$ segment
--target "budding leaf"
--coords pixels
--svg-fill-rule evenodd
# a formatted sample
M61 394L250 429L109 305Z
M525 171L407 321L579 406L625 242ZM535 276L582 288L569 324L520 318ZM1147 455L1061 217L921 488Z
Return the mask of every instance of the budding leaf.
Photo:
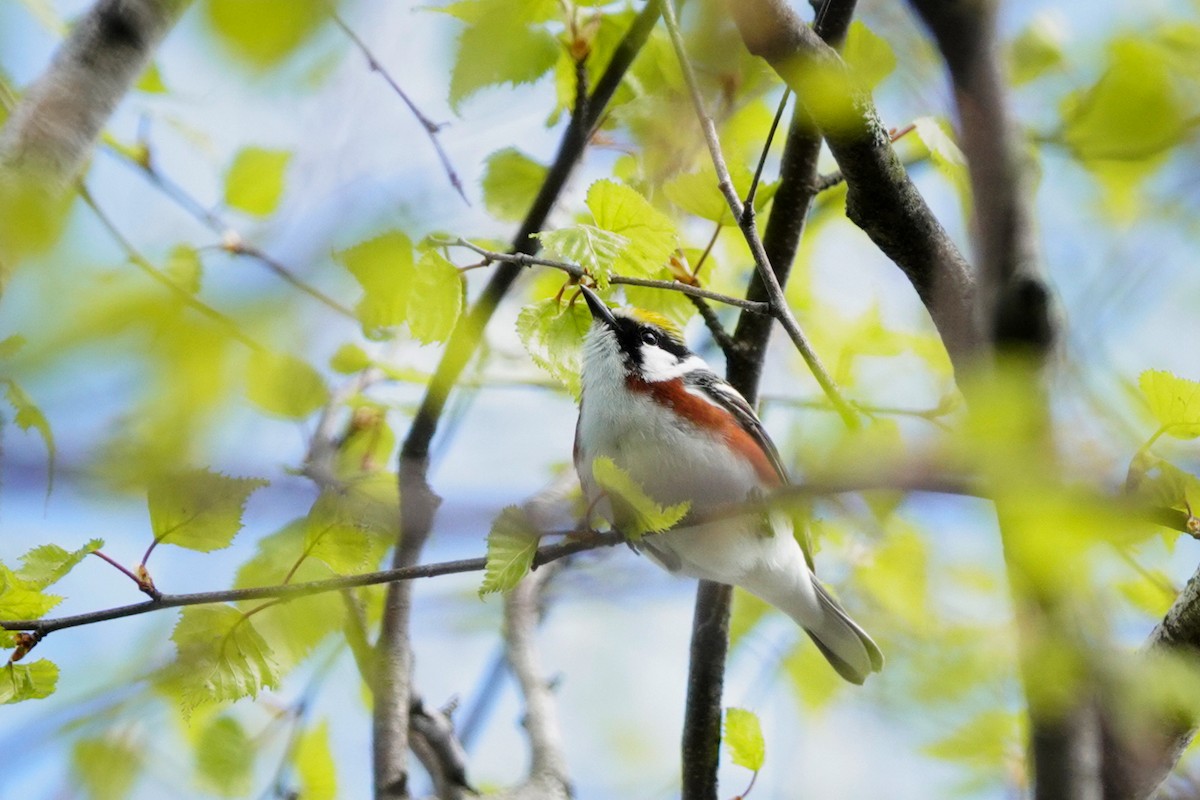
M236 478L205 470L194 470L163 477L153 483L148 490L148 502L152 528L156 541L203 552L226 548L241 528L244 507L251 493L268 483L264 479Z
M765 744L759 720L753 712L738 708L728 708L725 715L724 740L733 763L756 772L762 768L765 758Z
M1165 434L1180 439L1192 439L1200 436L1200 382L1183 379L1167 371L1149 370L1142 373L1139 378L1139 385L1152 414L1162 427Z
M488 536L485 575L479 591L480 596L495 592L505 592L513 589L530 569L539 544L539 534L524 511L519 506L507 506L494 521Z
M686 501L670 506L662 506L649 497L633 479L610 458L601 456L594 459L592 467L595 480L608 495L618 517L620 532L628 538L637 541L648 533L655 533L669 530L685 517L690 508L690 502Z

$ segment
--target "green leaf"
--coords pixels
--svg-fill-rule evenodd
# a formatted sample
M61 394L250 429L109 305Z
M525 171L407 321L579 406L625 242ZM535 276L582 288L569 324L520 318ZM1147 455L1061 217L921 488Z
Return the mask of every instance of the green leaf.
M1169 69L1167 54L1154 44L1131 36L1118 39L1111 44L1108 69L1091 89L1068 96L1062 104L1063 139L1078 159L1096 175L1109 191L1109 202L1117 212L1129 212L1134 190L1141 181L1161 165L1170 150L1187 135L1191 112L1176 90Z
M5 359L10 359L16 355L24 346L27 340L22 336L17 333L0 341L0 358Z
M501 220L515 222L523 219L545 179L547 168L515 148L507 148L491 154L487 159L482 184L484 204L490 214Z
M265 67L285 57L305 41L328 16L329 4L323 0L206 0L205 4L208 20L214 30L229 48L256 67Z
M6 386L6 396L15 413L14 423L25 432L35 428L47 448L48 458L47 472L51 483L53 479L57 451L54 436L47 419L40 409L17 383L10 379L2 379Z
M149 94L166 94L168 90L162 79L161 73L156 62L151 62L145 69L135 85L135 90Z
M68 551L58 545L50 544L42 545L34 548L21 557L22 567L18 572L20 578L39 589L44 589L62 578L91 553L103 547L104 541L98 538L90 540L82 547L74 551Z
M1001 769L1013 753L1017 742L1021 741L1019 716L1011 712L1002 710L991 710L982 712L941 738L923 747L925 753L935 758L962 763L979 768Z
M321 560L336 573L343 574L357 572L367 565L372 549L367 530L354 515L354 508L345 502L341 493L335 490L325 490L317 499L307 516L304 550L311 557Z
M321 374L305 361L290 355L255 349L249 358L246 385L248 399L265 411L288 419L303 419L324 406L329 400L329 391Z
M1026 27L1014 38L1009 47L1008 58L1009 72L1014 85L1022 85L1038 78L1050 70L1060 66L1064 60L1062 47L1064 38L1062 26L1054 16L1044 12L1036 15Z
M580 369L582 340L592 322L591 316L584 303L561 304L553 297L525 306L517 317L517 332L532 360L564 385L573 396L578 397L580 392Z
M461 10L455 16L470 15L471 21L458 39L457 55L451 77L449 98L452 108L457 112L464 100L484 88L504 84L516 85L535 81L554 66L561 46L553 34L538 24L544 16L545 0L480 0L467 9L466 4L457 4Z
M23 664L10 663L0 669L0 704L9 704L32 699L39 699L47 697L55 691L59 672L58 667L52 662L42 659L31 663Z
M490 593L511 591L529 571L540 540L539 533L523 509L517 506L507 506L494 521L488 536L485 574L479 593L481 597Z
M430 251L424 254L415 268L415 276L408 302L407 319L410 332L418 341L427 344L445 341L454 329L463 305L463 279L455 266L438 252Z
M226 713L212 719L200 733L195 750L197 771L203 781L219 795L225 797L239 797L248 793L252 786L253 771L256 749L253 742L239 722Z
M148 487L148 502L151 524L156 541L202 552L208 552L229 546L242 525L242 514L250 494L268 482L260 479L236 478L205 470L191 470L160 478Z
M727 225L735 224L727 202L720 191L714 169L710 167L703 167L699 171L679 174L673 177L664 184L663 190L669 200L681 209L700 218Z
M189 245L178 245L169 252L164 271L175 283L189 293L194 294L200 291L202 279L203 266L197 250Z
M856 20L850 26L843 49L843 58L849 67L854 78L866 89L872 89L895 70L897 62L896 57L887 41L873 32L862 21Z
M232 606L224 605L190 606L184 609L171 637L177 648L177 660L167 671L166 686L178 696L187 711L203 704L235 700L248 696L256 696L261 689L277 687L279 676L271 649L255 628L252 620Z
M0 563L0 619L36 619L41 617L63 600L60 596L44 594L38 584L24 578L4 565Z
M629 245L628 238L589 224L581 224L542 233L538 236L549 258L578 264L594 279L602 290L606 289L618 258Z
M225 188L225 202L232 207L256 216L266 216L273 212L278 205L284 188L284 174L292 155L286 151L271 150L255 147L246 147L238 153L226 177Z
M667 531L684 518L690 509L691 503L686 501L670 506L662 506L649 497L633 479L610 458L601 456L594 459L592 466L593 474L597 483L608 495L615 509L619 502L621 509L618 514L621 518L620 532L628 538L636 541L648 533Z
M140 751L127 742L113 736L79 738L72 746L71 767L74 778L89 800L124 800L131 792L144 766L144 761Z
M361 347L351 343L347 343L341 346L330 359L330 368L341 374L354 374L370 367L372 363L371 359Z
M1183 379L1167 371L1155 370L1146 370L1139 376L1139 386L1149 406L1151 413L1162 427L1164 434L1180 439L1192 439L1200 436L1200 382Z
M415 272L412 244L408 237L398 231L390 231L340 252L338 258L363 288L364 295L356 307L356 314L369 337L377 330L396 326L404 322L408 308L408 295L415 280Z
M299 783L300 797L304 800L335 800L337 796L337 786L336 767L330 748L329 740L328 721L322 720L318 725L310 727L303 731L294 750L293 761Z
M635 190L622 184L607 180L592 183L587 196L587 204L595 219L595 226L623 237L627 243L621 250L613 267L616 272L624 275L648 277L663 267L678 245L678 239L674 224Z
M727 708L725 714L724 737L727 749L734 764L744 767L754 772L758 772L762 768L765 757L765 744L758 718L753 712L738 708Z

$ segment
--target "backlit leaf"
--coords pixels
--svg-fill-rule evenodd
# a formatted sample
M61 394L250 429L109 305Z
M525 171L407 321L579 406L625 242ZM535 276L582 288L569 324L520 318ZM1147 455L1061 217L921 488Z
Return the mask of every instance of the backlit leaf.
M336 573L346 574L359 571L366 566L372 549L367 531L353 515L351 509L336 490L325 490L318 498L307 516L304 549L307 554L324 562Z
M623 237L627 242L618 255L614 268L615 272L626 275L646 277L654 273L666 263L678 244L676 231L672 222L632 188L609 180L601 180L592 184L587 194L587 205L593 216L597 227Z
M487 539L487 551L485 575L479 591L480 596L496 592L506 592L514 588L529 570L538 547L540 537L538 532L525 512L519 506L509 506L502 510L493 523Z
M171 637L177 648L177 661L167 669L166 686L179 697L186 710L203 704L237 700L243 697L256 695L265 688L275 688L280 677L270 648L255 628L252 619L228 605L192 606L184 609Z
M758 718L753 712L738 708L728 708L725 713L724 740L733 763L756 772L762 768L765 757L765 744Z
M277 208L284 189L284 175L292 154L285 151L271 150L255 147L248 147L238 152L226 177L225 188L225 202L232 207L256 216L266 216Z
M582 340L592 322L591 315L583 301L572 304L560 304L554 297L525 306L520 313L517 322L517 332L532 360L564 385L573 396L578 397L580 390L579 376Z
M595 481L607 494L614 507L620 520L620 533L635 541L648 533L662 532L670 529L686 516L691 505L688 501L669 506L662 506L648 496L634 480L610 458L601 456L594 459L592 466Z
M204 783L222 797L237 797L245 795L251 788L255 755L255 746L243 727L237 720L226 714L214 718L207 723L199 735L195 752L197 770Z
M425 253L417 264L407 309L407 320L410 332L418 341L428 344L445 341L453 330L460 314L463 302L463 280L456 267L438 252L430 251Z
M42 659L31 663L10 663L0 668L0 704L9 704L32 699L39 699L47 697L55 691L60 669L52 662Z
M101 548L104 543L102 539L92 539L79 549L72 551L68 551L58 545L48 544L35 547L21 557L22 566L18 573L21 578L39 589L43 589L61 579L92 552Z
M471 21L459 37L456 58L451 77L449 100L456 112L464 100L484 88L504 84L516 85L535 81L554 66L561 46L553 34L538 24L546 4L541 0L478 0L466 10L468 4L456 4L465 8L458 16L469 14Z
M583 268L596 282L601 289L606 288L618 258L630 243L623 235L603 230L591 224L580 224L543 233L538 236L548 257L576 264Z
M1181 439L1192 439L1200 436L1200 383L1179 377L1167 371L1147 370L1139 376L1139 387L1145 397L1151 413L1159 423L1166 435Z
M264 67L283 58L305 41L328 16L329 3L323 0L206 0L205 9L208 20L214 30L228 47L254 66Z
M294 751L293 760L299 784L300 796L303 800L335 800L337 796L337 786L336 767L330 748L328 722L323 720L318 724L308 728L301 734Z
M489 212L498 219L515 222L523 219L545 179L547 168L515 148L506 148L488 156L482 183L484 203Z
M329 401L329 391L322 376L308 363L294 356L260 350L256 350L251 355L248 362L246 390L248 398L263 410L282 417L293 419L303 419L324 406Z
M1064 58L1062 49L1064 34L1058 19L1050 13L1043 12L1035 15L1031 21L1016 37L1010 45L1008 55L1009 71L1014 85L1021 85L1034 80L1048 71L1062 65Z
M176 284L192 294L200 292L203 267L198 253L195 248L187 245L178 245L169 252L164 271Z
M250 494L268 483L260 479L236 478L205 470L193 470L162 477L148 487L148 503L152 530L157 541L202 552L206 552L227 547L241 528L243 511Z
M41 617L57 605L63 599L59 596L44 594L38 583L27 579L0 563L0 619L36 619Z
M359 372L369 367L372 363L370 358L362 348L354 344L348 343L341 346L330 359L330 368L341 374L351 374Z
M80 738L72 745L71 766L73 777L90 800L124 800L131 792L143 768L144 762L141 752L131 742L112 736Z
M368 336L379 329L397 326L405 320L408 307L408 296L415 278L412 244L408 237L399 231L389 231L381 235L340 252L338 258L363 288L364 295L356 307L356 313Z
M850 25L843 48L843 58L849 67L854 78L864 87L868 89L873 88L891 73L896 67L896 57L887 41L873 32L859 20L855 20Z
M3 379L6 389L6 397L15 412L13 420L18 427L25 431L32 429L36 430L46 447L48 455L47 472L51 483L53 480L57 450L54 437L48 421L44 414L23 389L12 379Z

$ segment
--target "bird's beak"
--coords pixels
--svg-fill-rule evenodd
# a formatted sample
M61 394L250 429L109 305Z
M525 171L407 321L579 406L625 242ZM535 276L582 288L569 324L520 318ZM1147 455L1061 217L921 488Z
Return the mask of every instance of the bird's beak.
M615 328L617 325L617 320L611 311L593 291L585 286L580 285L580 288L595 321L605 324L608 328Z

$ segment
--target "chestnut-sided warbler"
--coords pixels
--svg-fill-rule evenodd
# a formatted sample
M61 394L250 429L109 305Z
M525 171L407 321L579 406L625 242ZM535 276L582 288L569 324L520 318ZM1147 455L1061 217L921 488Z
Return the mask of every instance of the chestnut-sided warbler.
M690 503L688 514L674 529L641 538L636 547L668 571L740 587L784 612L805 630L834 669L845 679L860 685L870 673L882 669L883 656L868 634L849 617L813 574L810 555L795 538L791 517L777 510L736 515L713 513L707 522L704 514L747 503L789 482L775 447L746 399L684 345L677 331L666 321L643 312L609 309L592 290L580 287L594 319L583 344L581 405L575 440L575 463L586 496L594 509L620 531L623 505L607 496L592 474L596 457L610 458L654 501L665 504Z

